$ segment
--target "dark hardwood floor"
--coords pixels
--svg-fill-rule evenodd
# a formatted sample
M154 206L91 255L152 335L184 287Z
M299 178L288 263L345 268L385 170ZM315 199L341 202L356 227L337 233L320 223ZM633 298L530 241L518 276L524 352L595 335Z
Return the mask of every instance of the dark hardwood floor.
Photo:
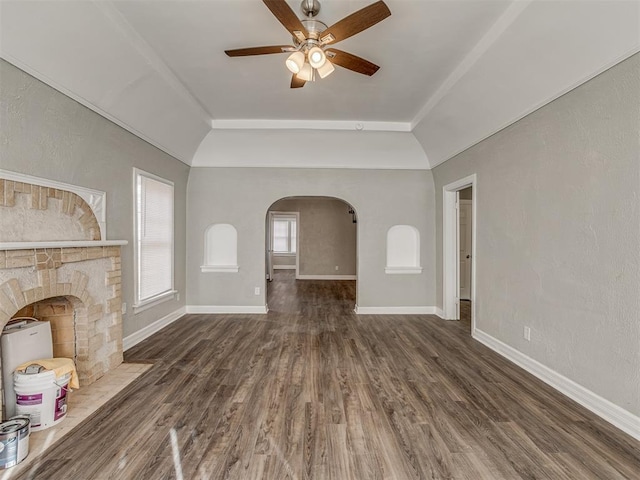
M269 315L188 315L127 352L128 362L152 362L154 367L47 452L23 478L44 479L334 479L338 480L413 479L638 479L640 444L472 339L461 322L447 322L428 315L354 316L355 282L293 281L290 272L279 273L269 290Z
M471 301L467 300L460 300L460 319L461 327L470 335L472 331L471 324Z

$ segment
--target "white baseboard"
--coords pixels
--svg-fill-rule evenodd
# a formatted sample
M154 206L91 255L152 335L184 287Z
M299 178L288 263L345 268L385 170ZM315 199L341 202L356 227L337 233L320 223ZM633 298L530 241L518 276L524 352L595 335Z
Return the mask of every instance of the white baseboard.
M269 311L266 306L237 306L215 305L188 305L186 308L186 312L190 314L261 314L265 314Z
M439 317L439 318L444 319L444 310L438 307L435 307L435 311L434 314Z
M187 313L185 307L181 307L181 308L169 314L133 333L124 338L123 339L123 350L125 351L131 348L173 322L177 320Z
M273 268L275 270L295 270L297 266L293 265L274 265Z
M356 280L358 276L354 275L298 275L295 279L304 280Z
M472 336L477 340L554 388L634 438L640 441L640 417L636 416L615 404L591 391L508 345L477 328Z
M398 314L428 314L437 315L437 307L427 306L411 306L389 307L361 307L356 305L354 312L357 314L385 314L389 315Z

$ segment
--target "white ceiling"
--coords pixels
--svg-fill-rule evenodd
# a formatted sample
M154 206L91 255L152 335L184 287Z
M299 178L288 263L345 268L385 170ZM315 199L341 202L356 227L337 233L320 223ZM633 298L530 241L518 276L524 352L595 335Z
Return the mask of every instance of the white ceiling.
M633 0L466 0L385 0L393 16L336 46L363 57L382 67L372 78L338 68L333 75L295 90L289 88L290 74L284 65L285 55L230 58L223 53L224 49L290 43L290 36L260 0L222 0L18 1L0 0L0 56L102 114L188 164L198 165L287 166L369 168L431 168L493 133L640 49L640 2ZM348 131L322 134L333 147L311 160L268 155L256 160L261 147L276 149L295 128ZM374 0L323 0L319 19L330 25ZM285 129L279 137L267 134L273 128ZM314 138L321 134L308 132L296 139ZM289 0L289 5L298 13L298 0ZM366 151L359 151L358 145L367 143ZM406 152L406 156L393 155L394 151Z

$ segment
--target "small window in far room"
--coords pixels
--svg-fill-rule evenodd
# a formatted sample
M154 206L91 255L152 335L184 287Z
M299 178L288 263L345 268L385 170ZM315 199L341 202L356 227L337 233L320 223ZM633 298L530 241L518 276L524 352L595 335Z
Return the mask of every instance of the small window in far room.
M296 254L297 234L297 224L295 215L289 215L273 214L272 235L272 249L274 253L283 254Z

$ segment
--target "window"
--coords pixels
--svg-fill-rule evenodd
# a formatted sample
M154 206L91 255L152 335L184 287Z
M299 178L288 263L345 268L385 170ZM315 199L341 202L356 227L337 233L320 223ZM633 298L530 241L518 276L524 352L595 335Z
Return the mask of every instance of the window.
M297 238L297 223L295 215L274 214L272 218L272 249L274 253L281 254L296 254Z
M173 183L151 174L134 169L135 183L135 260L136 264L135 303L134 307L150 306L162 300L167 299L176 292L173 289L173 230L174 190Z

